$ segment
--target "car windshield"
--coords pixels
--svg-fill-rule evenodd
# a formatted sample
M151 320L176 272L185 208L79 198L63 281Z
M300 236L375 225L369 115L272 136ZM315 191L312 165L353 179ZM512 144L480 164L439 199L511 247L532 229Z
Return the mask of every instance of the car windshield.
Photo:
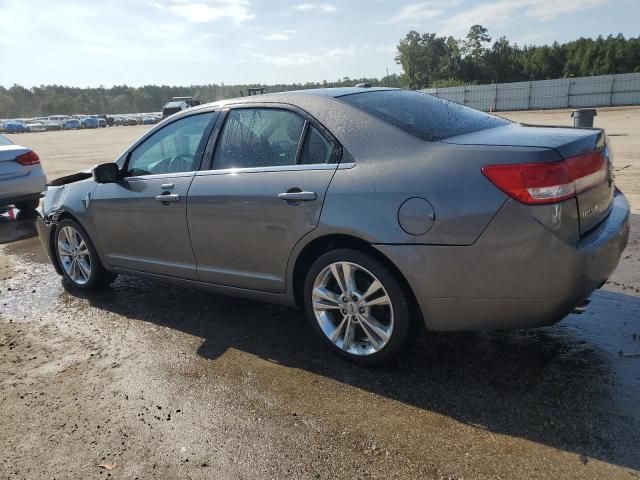
M4 136L0 135L0 146L12 145L12 141L11 143L8 139L7 140Z
M372 91L338 97L339 99L372 115L414 136L427 141L437 141L451 137L505 125L510 121L492 115L429 95L417 92L402 90L388 90L386 91Z

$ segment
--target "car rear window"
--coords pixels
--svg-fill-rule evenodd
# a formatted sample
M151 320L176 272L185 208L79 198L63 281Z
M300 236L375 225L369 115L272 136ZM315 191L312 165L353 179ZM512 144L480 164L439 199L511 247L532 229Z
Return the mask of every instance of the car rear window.
M506 125L509 121L486 113L426 94L404 90L393 90L391 91L373 91L343 96L339 99L370 114L379 119L423 140L430 141L437 141L451 137Z
M4 136L0 135L0 146L12 145L12 141L11 143L8 139L7 140Z

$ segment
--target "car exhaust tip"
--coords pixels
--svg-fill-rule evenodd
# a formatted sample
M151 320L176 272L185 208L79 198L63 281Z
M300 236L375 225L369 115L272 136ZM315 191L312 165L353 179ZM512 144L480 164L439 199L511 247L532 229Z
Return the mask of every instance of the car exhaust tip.
M574 307L572 313L577 314L581 314L585 312L587 308L590 303L590 299L585 299L584 302Z

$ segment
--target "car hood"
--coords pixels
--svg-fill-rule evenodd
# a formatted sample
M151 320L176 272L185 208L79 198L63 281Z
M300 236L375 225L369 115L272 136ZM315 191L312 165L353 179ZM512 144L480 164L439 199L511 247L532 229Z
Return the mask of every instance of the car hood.
M81 201L86 197L87 192L92 192L96 185L92 177L91 168L77 173L56 179L49 183L42 200L42 214L45 216L61 209L77 212L84 208Z
M54 187L66 185L72 183L78 182L92 177L92 169L88 169L72 174L58 178L48 183L47 186L51 186Z

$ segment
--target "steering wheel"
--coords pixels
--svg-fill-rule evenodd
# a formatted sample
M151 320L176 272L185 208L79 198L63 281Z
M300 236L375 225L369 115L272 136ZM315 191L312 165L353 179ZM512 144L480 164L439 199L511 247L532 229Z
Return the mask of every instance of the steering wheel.
M187 153L183 153L175 156L170 159L167 166L167 173L174 173L185 172L193 170L193 165L194 155Z

